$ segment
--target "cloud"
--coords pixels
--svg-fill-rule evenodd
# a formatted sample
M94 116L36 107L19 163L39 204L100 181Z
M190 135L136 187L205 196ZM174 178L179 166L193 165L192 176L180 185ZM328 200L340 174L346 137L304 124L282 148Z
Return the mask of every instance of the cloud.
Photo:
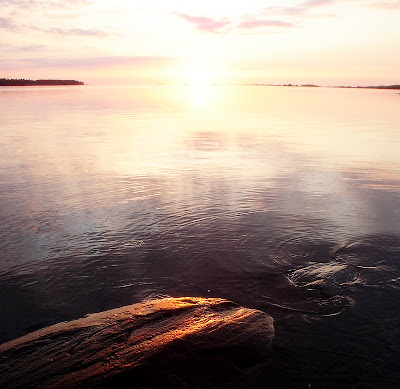
M300 7L310 8L328 5L332 4L336 2L336 0L309 0L299 4Z
M36 51L44 49L47 46L43 45L26 45L28 46L23 46L15 48L16 50L25 51Z
M119 66L141 67L146 66L146 67L167 65L176 60L172 57L150 56L114 56L112 57L102 57L80 58L25 58L10 60L0 60L0 67L4 70L11 70L31 68L103 68Z
M67 0L63 1L59 0L48 1L42 0L0 0L0 7L1 13L5 14L6 13L14 16L2 17L0 15L0 30L5 30L11 32L23 32L25 33L33 30L62 35L73 35L105 37L108 33L98 30L75 27L76 28L64 28L56 27L42 28L24 23L30 16L38 12L42 15L44 10L69 10L81 5L88 5L93 3L88 0ZM62 12L64 19L68 17L66 12ZM54 24L54 18L52 20Z
M377 8L377 9L384 10L393 11L400 10L400 0L389 0L385 1L371 0L348 0L361 6Z
M12 18L0 17L0 29L10 31L18 31L20 28L10 19Z
M289 28L295 25L292 23L279 20L250 19L235 25L228 19L218 20L210 19L212 18L194 16L186 14L178 13L174 14L194 25L197 29L201 31L212 32L219 32L222 30L226 31L240 29L252 29L268 27Z
M74 35L83 36L104 37L110 35L110 34L104 31L98 30L89 29L73 28L69 29L57 28L43 29L31 27L33 29L54 34L63 35Z
M237 28L242 29L249 29L267 27L276 27L289 28L294 26L294 24L293 23L277 20L259 20L255 19L257 20L250 20L240 23L237 27Z
M203 31L212 32L216 32L230 25L230 21L226 19L218 20L213 19L205 17L195 16L190 15L176 12L175 15L188 22L194 25L198 30Z
M150 66L155 65L166 64L176 60L172 57L154 56L113 56L111 57L99 57L85 58L49 61L49 65L55 66L59 66L60 63L64 65L66 64L70 67L80 67L84 66L91 67L93 66L98 67L121 66Z
M337 0L308 0L299 3L293 6L271 6L264 9L265 12L270 13L288 15L301 15L306 13L316 8L327 6L331 5L337 2Z
M19 51L28 52L37 51L46 48L46 46L44 45L33 45L19 46L15 46L13 45L0 43L0 48L2 51L13 52L21 52Z
M10 18L0 17L0 30L5 30L11 32L30 31L37 31L61 35L73 35L84 36L103 37L113 35L105 31L92 29L74 28L59 28L57 27L45 29L30 25L18 25L13 22Z
M394 1L396 2L382 2L378 3L378 2L372 3L369 5L373 7L391 11L396 10L400 10L400 2L398 1Z
M2 0L0 3L1 6L5 6L24 9L29 8L50 8L54 9L61 8L67 9L82 5L87 5L92 4L92 1L86 0L68 0L64 1L58 0L49 1L43 0Z

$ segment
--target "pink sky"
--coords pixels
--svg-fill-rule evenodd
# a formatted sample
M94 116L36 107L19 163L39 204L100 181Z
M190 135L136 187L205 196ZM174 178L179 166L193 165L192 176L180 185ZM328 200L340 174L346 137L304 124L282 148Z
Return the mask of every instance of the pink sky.
M137 83L141 84L201 82L240 83L317 83L323 85L349 85L400 84L400 1L386 0L313 0L303 1L285 0L279 1L257 0L238 2L223 0L184 1L178 0L165 1L157 0L138 1L98 0L1 0L0 5L0 78L73 78L89 83Z

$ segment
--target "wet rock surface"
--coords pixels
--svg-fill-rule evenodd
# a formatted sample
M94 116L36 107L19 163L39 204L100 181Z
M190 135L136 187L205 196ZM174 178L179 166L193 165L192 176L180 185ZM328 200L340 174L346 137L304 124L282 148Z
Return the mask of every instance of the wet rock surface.
M104 388L108 387L153 388L179 388L212 387L224 385L254 367L269 360L274 332L273 319L266 313L256 310L244 308L224 299L208 298L163 298L140 303L86 316L80 319L51 326L6 343L0 346L0 388Z

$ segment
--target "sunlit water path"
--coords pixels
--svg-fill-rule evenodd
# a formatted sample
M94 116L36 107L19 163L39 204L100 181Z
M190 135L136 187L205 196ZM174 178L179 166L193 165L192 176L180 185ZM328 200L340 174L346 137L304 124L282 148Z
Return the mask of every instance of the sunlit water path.
M284 386L369 384L387 388L399 381L400 312L400 95L394 91L346 89L269 87L86 87L0 88L0 337L2 342L47 325L158 296L192 296L221 297L268 312L275 318L276 338L272 367L257 374L253 385L273 381Z

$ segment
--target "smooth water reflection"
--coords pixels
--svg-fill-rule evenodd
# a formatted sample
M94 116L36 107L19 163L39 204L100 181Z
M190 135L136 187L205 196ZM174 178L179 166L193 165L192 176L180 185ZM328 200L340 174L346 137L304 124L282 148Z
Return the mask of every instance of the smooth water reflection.
M1 339L5 340L52 323L127 304L157 295L222 297L269 312L275 317L277 329L276 370L286 377L285 364L301 380L359 381L366 362L372 365L369 379L378 383L397 378L396 352L390 348L398 341L395 328L398 324L400 221L400 136L398 132L400 96L392 91L265 87L210 87L201 91L189 86L180 88L159 87L151 88L96 87L58 88L0 88L0 216L0 247ZM339 362L325 361L320 356L335 346ZM364 355L359 362L349 361L348 352ZM380 350L380 358L374 358L373 347ZM387 339L377 342L386 330ZM300 353L310 350L307 359Z

